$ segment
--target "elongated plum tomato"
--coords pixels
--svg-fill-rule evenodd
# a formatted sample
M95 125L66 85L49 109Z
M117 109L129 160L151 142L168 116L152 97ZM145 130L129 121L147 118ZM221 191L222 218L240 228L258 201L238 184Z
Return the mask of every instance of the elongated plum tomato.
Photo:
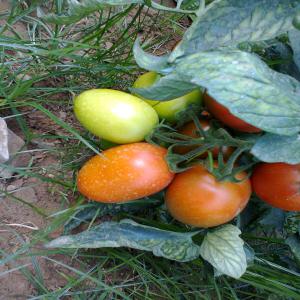
M167 189L165 200L167 208L172 216L180 222L193 226L207 228L223 224L231 220L243 210L248 202L251 194L251 185L249 179L245 179L241 182L237 183L226 181L218 182L215 177L211 174L200 164L188 170L176 175L173 181ZM245 178L246 174L242 172L235 177L241 179Z
M201 135L197 131L197 130L196 126L194 122L190 122L186 124L177 132L192 137L199 138ZM184 154L200 146L200 145L196 146L180 146L176 148L176 152L182 154ZM221 148L225 159L229 157L233 152L233 148L225 146ZM199 119L200 125L201 125L203 130L206 131L210 129L210 125L208 121L203 119ZM212 149L212 154L214 158L217 158L219 153L219 147L214 147L216 148ZM207 153L204 153L203 157L207 157Z
M260 163L254 170L253 174L251 178L252 186L254 191L258 196L260 198L269 204L273 206L284 210L291 211L300 211L300 164L292 165L284 163Z
M164 148L146 143L133 143L114 147L102 152L102 155L97 155L93 157L83 166L79 172L77 180L78 190L87 197L93 200L107 203L124 202L141 198L158 192L166 187L170 183L174 176L169 170L165 158L167 150Z
M176 116L178 113L183 111L191 104L201 105L202 101L202 94L200 90L197 89L185 95L175 99L167 101L158 101L141 98L146 102L152 106L156 111L158 115L161 119L165 119L170 122L176 122ZM155 83L161 76L155 72L148 72L138 77L133 86L135 88L144 88L149 87Z
M148 104L143 101L139 98L127 93L110 89L93 89L84 92L75 98L74 103L74 111L77 118L84 127L97 136L112 142L120 144L136 142L144 140L145 136L151 132L158 122L158 116L154 109Z
M261 129L257 128L250 124L233 115L226 107L219 103L213 98L206 93L205 93L203 97L204 98L204 102L209 112L217 119L229 127L238 131L252 133L256 133L261 132Z

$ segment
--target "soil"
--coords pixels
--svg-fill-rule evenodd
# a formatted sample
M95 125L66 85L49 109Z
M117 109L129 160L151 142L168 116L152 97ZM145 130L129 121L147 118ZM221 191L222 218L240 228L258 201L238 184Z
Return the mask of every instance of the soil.
M61 194L62 190L57 185L53 185L43 182L37 178L22 176L15 174L9 179L1 179L0 190L5 192L0 193L0 248L3 254L1 260L17 252L24 243L32 241L34 233L39 230L47 227L51 220L33 209L30 205L40 209L48 216L64 208ZM31 296L36 294L35 288L27 279L24 272L32 272L33 275L37 275L34 269L34 265L38 264L41 274L44 286L50 291L56 290L64 286L67 282L60 274L67 274L67 270L41 257L28 257L27 255L32 249L22 255L18 255L23 259L13 259L8 263L0 266L0 300L13 299L27 299ZM31 154L31 160L34 167L50 176L55 176L55 170L60 168L60 162L58 158L49 154L47 151L32 151ZM37 117L40 123L39 131L45 133L50 121L45 116L43 121ZM52 258L71 266L73 264L67 256L53 256ZM9 127L17 134L22 137L21 132L14 122L9 122ZM52 239L59 236L62 232L60 230L51 234ZM43 141L42 146L50 146L50 143ZM27 120L28 124L35 114L33 113ZM55 142L51 145L59 148L59 143ZM46 169L51 168L51 173ZM30 145L34 148L38 145ZM17 270L15 268L25 267ZM33 149L28 148L29 151Z

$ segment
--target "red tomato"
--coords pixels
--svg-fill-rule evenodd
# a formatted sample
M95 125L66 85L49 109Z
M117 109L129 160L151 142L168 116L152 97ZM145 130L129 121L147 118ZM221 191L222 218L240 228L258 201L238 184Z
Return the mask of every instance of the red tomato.
M141 198L155 193L165 188L170 183L174 176L169 170L165 158L167 150L164 148L146 143L134 143L111 148L102 152L102 155L96 155L86 162L79 172L77 182L78 190L87 197L93 200L110 203L119 202L124 202Z
M254 170L253 174L251 178L253 190L260 198L271 205L284 210L291 211L300 211L300 164L292 165L284 163L260 163Z
M207 108L212 115L223 123L229 127L238 131L252 133L256 133L261 132L261 129L257 128L250 124L233 115L226 107L219 103L213 98L206 93L205 93L203 97Z
M223 224L231 220L241 212L247 204L251 194L251 187L249 179L245 179L244 181L237 183L225 181L219 183L214 176L210 173L202 165L198 165L182 173L176 175L175 178L168 188L166 194L166 204L170 213L174 218L183 223L194 226L207 228ZM235 177L239 179L245 178L246 174L242 172Z
M183 126L179 131L179 133L189 136L194 137L200 137L199 133L194 122L190 122ZM176 152L182 154L184 154L192 150L197 148L199 146L180 146L176 148ZM233 148L231 147L224 146L222 149L224 157L227 158L233 153ZM200 123L204 131L209 130L210 126L208 121L207 120L199 119ZM215 147L212 151L213 157L216 158L218 157L219 149L219 147ZM207 157L207 153L204 153L203 158Z

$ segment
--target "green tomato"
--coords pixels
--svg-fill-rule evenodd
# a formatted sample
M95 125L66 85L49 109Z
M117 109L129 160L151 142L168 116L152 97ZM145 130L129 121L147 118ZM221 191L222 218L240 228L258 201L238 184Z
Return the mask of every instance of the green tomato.
M150 133L153 128L158 124L158 116L155 110L148 104L139 98L127 93L110 89L94 89L83 92L74 99L74 111L77 118L82 125L88 130L97 136L112 142L120 144L137 142L144 140L145 136Z
M151 100L143 98L142 99L151 105L156 111L158 115L161 119L165 119L170 122L176 122L176 115L181 112L185 110L188 106L192 104L201 105L202 101L202 94L200 90L197 89L187 94L175 99L167 101L159 101ZM149 87L155 83L161 76L155 72L147 72L137 78L133 85L134 88L144 88Z

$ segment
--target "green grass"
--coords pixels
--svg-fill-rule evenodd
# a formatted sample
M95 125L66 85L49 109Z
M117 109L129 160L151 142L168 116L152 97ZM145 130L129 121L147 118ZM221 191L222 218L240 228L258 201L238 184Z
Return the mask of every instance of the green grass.
M2 14L0 18L7 21L7 25L0 28L0 100L0 114L15 119L32 151L42 151L44 155L55 155L60 163L59 167L48 166L43 169L33 160L28 167L15 169L20 176L33 177L48 183L55 195L60 197L61 211L51 215L46 209L24 201L10 194L11 201L23 202L38 214L49 221L49 225L33 233L29 242L25 240L13 228L5 227L18 239L20 247L10 254L1 249L0 264L11 263L12 269L0 273L3 277L18 269L35 288L35 295L29 295L28 299L203 299L300 299L300 274L290 269L284 258L289 258L287 247L274 235L267 233L259 237L251 232L245 234L246 240L256 249L257 257L240 281L223 277L213 278L211 268L200 259L187 263L177 263L155 257L151 254L125 249L106 249L83 251L73 251L61 249L45 250L41 244L51 239L50 235L64 225L74 213L77 208L84 204L84 199L76 193L75 178L77 170L88 157L99 149L99 141L84 131L70 119L63 121L56 114L61 107L70 116L72 112L72 97L80 91L95 87L109 87L126 90L140 71L134 62L131 49L134 41L140 31L144 31L143 37L152 39L148 50L163 50L168 41L183 34L184 29L180 21L181 16L155 12L151 17L147 17L147 8L132 5L122 9L107 9L90 17L88 21L65 26L47 24L34 15L38 1L33 1L31 6L23 6L15 0L13 10ZM29 126L27 114L36 110L40 111L63 130L62 134L49 131L35 131ZM43 277L40 261L45 261L56 270L53 276L64 279L64 286L50 289ZM43 149L35 149L32 143L37 139L47 142L58 140L61 145ZM13 25L20 21L27 26L26 39L18 31L13 29ZM62 1L51 1L50 11L60 13L62 8ZM149 215L138 216L141 222L147 223ZM30 266L19 259L25 257L30 258ZM55 179L46 175L50 173L55 175ZM275 251L269 250L276 244Z

